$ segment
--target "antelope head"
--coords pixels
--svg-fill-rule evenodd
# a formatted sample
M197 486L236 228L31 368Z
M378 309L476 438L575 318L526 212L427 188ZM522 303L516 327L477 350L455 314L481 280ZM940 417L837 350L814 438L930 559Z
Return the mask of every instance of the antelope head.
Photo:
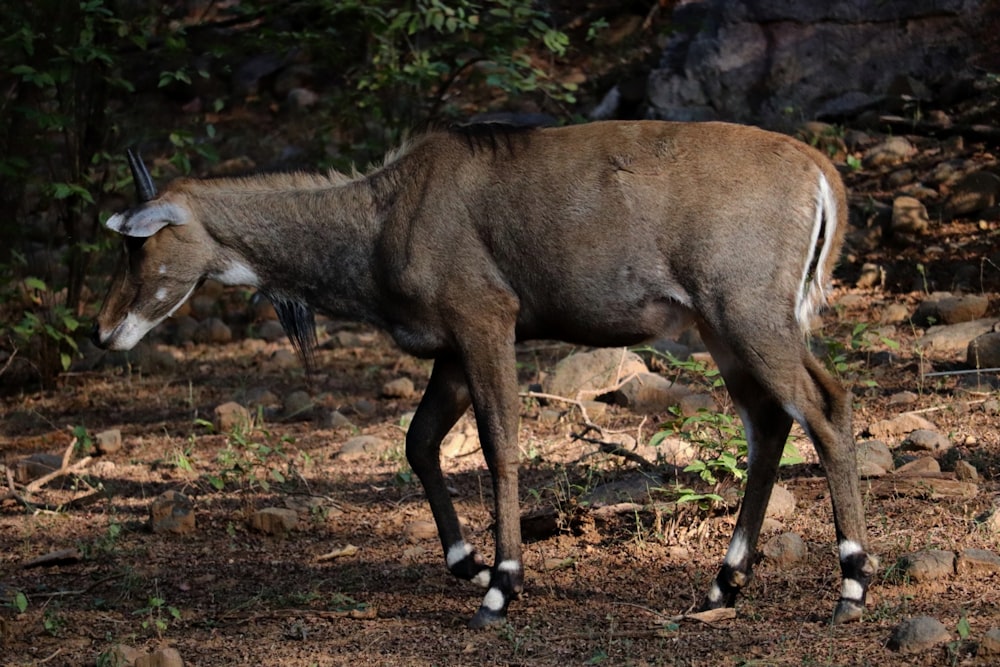
M129 350L153 327L171 315L181 306L207 274L212 252L212 243L201 225L195 222L181 195L169 192L159 196L150 174L141 160L133 151L128 150L128 159L139 200L138 205L124 212L113 215L105 223L106 227L124 237L122 255L96 322L92 338L99 347L118 350Z

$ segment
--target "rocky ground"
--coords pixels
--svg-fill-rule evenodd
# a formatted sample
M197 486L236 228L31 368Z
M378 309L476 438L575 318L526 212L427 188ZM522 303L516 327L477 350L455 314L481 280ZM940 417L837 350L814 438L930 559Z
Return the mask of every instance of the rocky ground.
M810 124L801 135L839 161L851 190L852 225L833 303L814 333L815 350L855 393L855 427L872 550L882 559L863 623L841 627L827 625L840 586L828 493L811 445L796 429L762 541L764 555L733 619L679 619L703 596L727 546L740 489L726 454L740 452L731 406L695 338L662 344L677 360L647 350L589 355L565 345L535 342L520 347L519 368L524 394L520 434L528 590L502 628L473 632L464 628L482 593L446 574L429 511L402 452L405 430L431 366L399 354L384 335L343 322L324 322L316 375L306 377L267 305L245 292L206 284L185 309L128 356L87 350L77 366L44 391L9 390L0 404L0 458L10 472L0 503L0 663L11 665L144 664L239 665L627 664L736 665L995 664L1000 653L1000 403L997 382L1000 359L1000 185L992 141L975 132L948 132L952 119L933 117L921 132L861 132ZM490 554L490 481L478 451L475 424L466 415L444 445L444 465L470 537ZM695 461L708 464L716 482L680 468ZM591 385L567 378L570 355Z

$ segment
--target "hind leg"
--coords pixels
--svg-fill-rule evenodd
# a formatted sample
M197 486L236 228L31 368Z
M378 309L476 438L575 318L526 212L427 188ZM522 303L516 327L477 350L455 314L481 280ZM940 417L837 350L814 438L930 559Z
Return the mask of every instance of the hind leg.
M849 393L840 386L808 351L803 340L794 333L784 336L774 336L774 330L746 327L740 329L743 335L720 336L706 326L702 326L702 334L719 366L746 428L750 451L747 490L731 543L722 567L705 601L706 608L732 605L740 587L747 581L759 531L776 476L782 450L793 419L799 422L813 441L827 476L832 500L842 575L841 595L832 620L836 623L859 619L863 610L867 588L877 566L877 561L866 553L866 530L855 459L855 447L851 431L851 406ZM767 336L754 335L766 330Z

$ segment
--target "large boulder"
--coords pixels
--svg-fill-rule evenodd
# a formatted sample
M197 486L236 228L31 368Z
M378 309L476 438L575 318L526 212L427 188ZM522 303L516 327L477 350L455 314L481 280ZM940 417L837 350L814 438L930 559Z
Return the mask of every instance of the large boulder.
M732 120L788 130L803 119L851 114L879 104L889 94L898 99L925 97L929 88L953 83L969 71L970 60L981 40L975 39L988 3L983 0L836 0L828 3L811 0L693 0L675 8L672 24L676 30L667 43L659 68L650 74L648 93L651 117L674 120Z

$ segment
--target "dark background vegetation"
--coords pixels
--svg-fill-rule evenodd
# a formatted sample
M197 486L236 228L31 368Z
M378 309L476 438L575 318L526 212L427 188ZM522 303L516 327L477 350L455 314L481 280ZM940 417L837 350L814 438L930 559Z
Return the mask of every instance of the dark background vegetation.
M115 254L101 221L130 203L131 189L123 149L140 147L157 180L243 168L363 168L399 141L404 132L432 123L464 120L486 111L542 113L566 122L602 84L646 63L655 51L657 24L649 20L642 33L609 45L608 23L626 12L658 17L656 3L544 3L527 0L458 1L418 0L178 1L161 3L138 0L41 0L8 5L0 16L0 270L0 363L6 387L43 382L70 367L97 305ZM589 74L579 75L582 60Z

